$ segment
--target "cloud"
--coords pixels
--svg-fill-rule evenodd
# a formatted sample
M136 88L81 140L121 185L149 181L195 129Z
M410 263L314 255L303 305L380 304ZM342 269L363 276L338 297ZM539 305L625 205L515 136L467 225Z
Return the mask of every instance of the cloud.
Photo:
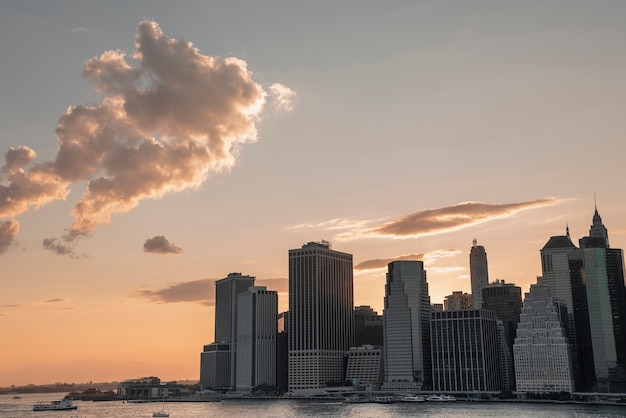
M245 61L235 58L222 58L204 55L189 42L167 38L155 21L141 21L135 39L136 50L129 56L118 50L107 51L85 62L82 76L94 85L95 91L102 96L102 103L72 106L60 117L56 132L59 148L54 160L35 164L25 171L36 155L27 147L12 148L5 155L6 163L0 183L0 217L14 217L28 210L33 210L53 201L66 199L73 184L87 181L86 191L72 209L73 222L62 237L45 239L43 246L59 254L74 255L70 247L76 239L90 235L100 225L110 223L112 215L124 213L134 208L144 199L157 199L166 194L200 186L210 174L227 170L234 165L241 145L257 141L257 125L269 93L253 80ZM272 96L286 109L293 95L288 88L270 87Z
M65 300L61 298L53 298L55 299L50 299L45 301L45 303L53 303L64 302Z
M205 306L214 306L215 302L215 284L216 279L201 279L199 280L176 283L170 285L164 288L155 290L149 289L142 289L135 292L135 296L144 297L158 304L175 303L184 302L199 303ZM255 279L255 286L266 286L268 290L275 290L279 293L288 292L288 278L269 278L267 279Z
M72 29L72 32L76 33L79 32L90 32L92 29L85 27L77 27Z
M269 88L270 93L272 98L273 104L276 109L289 112L293 110L293 102L296 96L296 92L288 87L278 83L273 83Z
M182 248L178 247L172 243L163 236L156 236L146 240L143 246L144 252L150 253L165 254L179 254L183 252Z
M87 257L84 255L80 255L74 251L74 248L66 242L68 241L65 236L61 238L44 238L42 244L43 248L54 252L59 255L66 255L70 257L75 259Z
M423 210L407 215L402 216L382 224L355 229L338 234L335 238L341 240L350 240L362 238L381 238L404 239L449 232L486 222L491 220L509 217L521 211L539 207L552 205L559 202L554 198L545 198L532 201L504 204L489 204L478 202L465 202L450 206L440 208Z
M15 238L19 232L20 226L19 222L12 220L4 222L0 222L0 254L4 254L10 247L13 243Z
M368 260L361 262L354 266L354 270L366 270L375 269L386 268L388 264L394 261L403 260L415 260L422 261L424 257L425 253L419 253L417 254L410 254L396 257L381 259L376 259Z

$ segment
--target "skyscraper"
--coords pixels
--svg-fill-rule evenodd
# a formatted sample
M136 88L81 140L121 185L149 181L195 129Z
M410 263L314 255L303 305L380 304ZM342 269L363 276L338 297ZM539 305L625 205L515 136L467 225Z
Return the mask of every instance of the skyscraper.
M497 320L494 312L482 309L478 310L461 310L437 312L432 313L431 331L432 341L432 351L433 391L497 391L501 390L499 365Z
M232 389L236 387L236 349L237 327L237 295L254 285L255 278L251 276L244 276L239 273L230 273L227 277L215 282L215 342L205 345L201 357L201 386L205 388Z
M580 249L571 253L569 257L578 346L576 353L576 361L580 368L580 376L577 380L578 390L590 390L600 392L626 392L626 291L624 283L624 267L622 250L609 248L608 232L596 208L589 236L579 239Z
M430 343L430 322L431 308L426 275L422 261L394 261L389 264L386 279L383 317L384 327L384 359L385 381L382 388L404 390L427 389L431 387L432 377Z
M328 241L306 243L301 249L289 249L289 389L296 392L323 388L330 382L342 382L345 378L343 369L344 355L353 343L353 255L332 250Z
M472 295L461 291L453 291L452 294L445 297L443 306L445 311L466 310L472 308Z
M546 393L553 392L572 392L574 388L570 347L566 335L567 317L565 304L561 301L555 301L551 296L549 287L541 283L541 278L537 284L531 285L530 292L526 294L521 314L514 345L515 378L517 391L524 392Z
M477 240L473 239L473 245L470 252L470 273L472 296L473 309L482 309L482 289L488 285L488 265L486 252L483 246L477 245Z
M277 324L278 296L276 291L268 290L264 287L258 286L252 286L246 291L238 294L237 311L236 380L237 390L250 390L259 385L264 384L272 386L276 385L277 371Z

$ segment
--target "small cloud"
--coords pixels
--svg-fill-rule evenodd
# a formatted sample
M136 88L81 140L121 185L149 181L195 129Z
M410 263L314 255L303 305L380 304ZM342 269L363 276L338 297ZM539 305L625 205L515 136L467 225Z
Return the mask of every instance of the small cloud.
M64 302L65 300L61 298L53 298L55 299L50 299L43 302L47 303L55 303Z
M432 271L438 273L445 273L459 271L463 271L467 269L464 267L457 266L453 266L451 267L430 267L429 266L428 271Z
M173 284L165 288L154 290L146 289L137 291L136 296L145 297L158 304L184 302L194 302L199 303L205 306L214 306L215 290L214 279L201 279L198 280Z
M290 230L315 229L334 230L342 230L356 228L363 228L373 221L361 220L356 220L340 218L336 218L331 220L315 223L307 223L290 226L285 229Z
M457 276L457 278L462 280L466 280L470 279L470 276L466 274L461 275Z
M163 254L179 254L184 252L183 249L175 245L168 240L163 236L156 236L146 240L143 246L144 252L150 253Z
M274 107L279 110L289 112L293 110L293 103L296 97L296 92L288 87L283 85L279 83L273 83L269 88L269 92L271 96Z
M424 257L425 253L419 253L417 254L410 254L396 257L381 259L377 259L367 260L359 263L353 268L356 270L368 270L375 269L386 268L388 264L394 261L403 260L413 260L422 261Z
M13 243L15 238L19 232L20 226L19 222L14 220L10 220L5 222L0 223L0 254L4 254L10 247Z
M36 158L36 154L33 150L26 146L19 146L17 149L12 147L5 153L5 166L2 167L2 171L6 173L15 173L27 166L30 162Z
M74 259L81 258L85 258L85 255L79 255L76 253L71 245L67 244L63 238L45 238L42 244L43 248L54 252L59 255L67 255Z
M21 305L17 304L6 304L8 305L3 305L2 308L14 308L21 307Z
M88 32L92 31L92 29L85 27L77 27L72 29L72 32L76 33L81 32Z

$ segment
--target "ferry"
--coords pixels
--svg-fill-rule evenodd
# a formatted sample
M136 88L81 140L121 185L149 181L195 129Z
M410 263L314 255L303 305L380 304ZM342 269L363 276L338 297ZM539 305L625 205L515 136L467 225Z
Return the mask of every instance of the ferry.
M428 397L427 396L426 401L437 402L445 402L456 401L456 398L450 395L432 395Z
M73 405L73 401L68 399L63 399L65 400L61 400L49 402L39 402L33 405L33 411L46 411L67 410L75 410L79 406Z
M423 397L419 395L407 395L402 398L401 399L402 402L424 402L426 399Z

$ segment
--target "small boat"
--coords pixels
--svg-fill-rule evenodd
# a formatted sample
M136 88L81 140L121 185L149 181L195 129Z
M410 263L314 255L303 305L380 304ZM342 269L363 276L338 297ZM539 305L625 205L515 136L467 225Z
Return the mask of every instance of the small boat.
M15 395L11 398L14 399L20 399L23 397L16 395Z
M450 395L432 395L428 397L427 396L426 401L439 402L445 402L456 401L456 398Z
M423 397L419 395L407 395L402 398L401 399L402 402L425 402L426 399Z
M49 402L39 402L33 405L33 411L46 411L67 410L75 410L79 406L73 405L73 401L68 399L63 399L65 400L61 400Z
M395 402L395 398L392 396L378 396L374 397L374 403L389 404L393 403Z

